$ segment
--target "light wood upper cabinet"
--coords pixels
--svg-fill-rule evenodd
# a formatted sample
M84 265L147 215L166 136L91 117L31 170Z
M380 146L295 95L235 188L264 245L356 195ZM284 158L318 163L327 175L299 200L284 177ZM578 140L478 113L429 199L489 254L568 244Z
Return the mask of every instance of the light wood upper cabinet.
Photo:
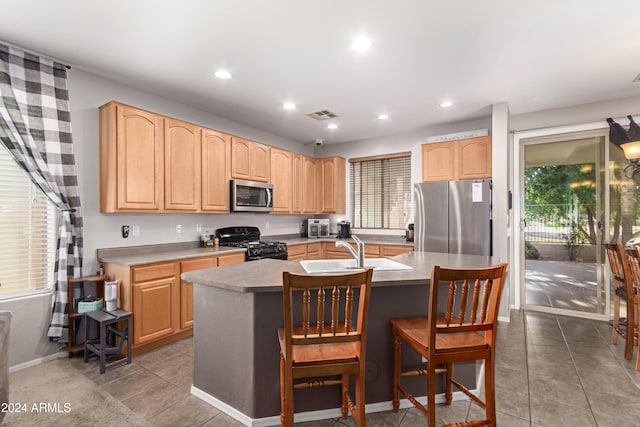
M226 134L208 129L203 129L202 134L202 152L201 156L202 162L201 170L202 172L201 183L202 193L201 197L202 201L202 211L209 212L216 212L225 213L229 212L229 187L231 156L231 136Z
M318 163L317 159L305 156L303 156L302 187L302 201L303 199L302 210L303 213L316 213L319 211L318 206L319 183L318 172Z
M424 182L435 181L446 181L455 179L455 145L448 141L447 142L424 144L422 146L422 179Z
M164 118L164 153L165 161L164 174L165 178L164 189L164 210L195 211L200 210L201 190L201 128L192 124L168 118Z
M271 148L271 169L272 173L270 181L273 186L273 213L288 213L292 212L292 187L293 183L292 172L292 161L293 153L291 152L275 148Z
M320 187L321 191L320 204L320 213L345 213L345 195L346 191L345 184L345 159L341 157L332 157L320 159Z
M270 176L270 166L271 162L270 153L270 147L264 144L257 143L257 142L234 136L232 137L231 160L231 174L232 178L252 181L269 182Z
M163 140L163 118L155 114L114 102L111 102L100 107L100 212L147 212L158 211L163 208L164 151Z
M458 168L456 179L462 180L465 179L472 179L491 178L492 174L492 162L491 158L492 154L491 136L485 136L455 141L456 145L456 163Z
M296 153L292 153L292 213L302 213L303 205L303 155Z
M491 136L483 136L473 138L422 145L422 178L424 182L472 179L491 178L492 171L491 154Z

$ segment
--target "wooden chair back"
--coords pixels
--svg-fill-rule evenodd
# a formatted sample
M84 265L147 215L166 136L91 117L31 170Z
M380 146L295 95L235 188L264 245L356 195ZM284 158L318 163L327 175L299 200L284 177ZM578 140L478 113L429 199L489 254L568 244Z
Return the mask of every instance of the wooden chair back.
M624 250L624 246L620 243L604 243L604 245L609 263L612 275L614 279L621 283L625 283L625 275L623 265L623 261L625 258Z
M361 344L361 358L364 358L369 303L371 288L372 268L354 273L331 275L308 275L283 272L283 305L286 360L291 360L292 346L299 346L334 343L357 342ZM294 292L299 292L301 296L298 308L294 303ZM353 303L357 295L357 306ZM294 319L301 319L294 324Z
M495 333L497 322L498 310L507 267L506 262L492 267L482 268L453 269L434 266L431 278L430 295L428 317L430 322L429 335L429 353L434 354L438 353L436 342L436 335L469 332L474 333L484 332L485 344L493 347L495 340ZM446 291L446 297L439 305L440 291ZM447 338L443 335L440 339L446 342Z
M634 246L624 247L626 257L629 267L629 271L631 280L633 284L635 293L637 293L637 289L640 285L640 252L638 248Z

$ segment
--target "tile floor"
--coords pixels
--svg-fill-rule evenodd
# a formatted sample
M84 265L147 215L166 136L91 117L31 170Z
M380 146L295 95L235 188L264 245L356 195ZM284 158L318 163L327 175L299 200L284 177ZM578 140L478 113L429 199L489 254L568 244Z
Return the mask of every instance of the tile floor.
M634 371L634 362L623 359L623 339L615 347L610 344L610 328L606 323L538 313L514 312L510 323L500 323L498 330L498 345L496 361L497 380L496 389L499 426L611 426L620 427L640 425L640 372ZM27 413L8 413L1 426L83 425L130 426L236 426L240 424L189 394L191 378L192 340L188 338L134 358L132 364L108 370L106 374L99 376L97 360L85 365L80 358L62 358L10 374L11 402L58 402L60 407L38 412L28 409ZM414 408L395 413L387 412L372 414L367 417L367 425L406 427L427 425L424 416ZM461 421L479 412L477 405L464 401L437 407L438 424ZM304 426L350 426L354 423L349 419L308 423ZM64 403L70 403L70 410L65 412Z

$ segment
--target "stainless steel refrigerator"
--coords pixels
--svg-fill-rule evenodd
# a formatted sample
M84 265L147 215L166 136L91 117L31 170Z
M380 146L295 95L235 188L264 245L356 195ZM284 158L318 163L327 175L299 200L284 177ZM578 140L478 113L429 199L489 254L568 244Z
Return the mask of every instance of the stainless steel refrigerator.
M492 245L491 180L464 180L455 181L414 184L414 247L416 251L422 251L476 255L492 255Z

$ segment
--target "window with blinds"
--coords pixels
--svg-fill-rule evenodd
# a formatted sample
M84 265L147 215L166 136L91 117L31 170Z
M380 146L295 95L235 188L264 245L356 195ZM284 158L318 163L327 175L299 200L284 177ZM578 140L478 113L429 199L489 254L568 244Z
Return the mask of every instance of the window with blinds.
M407 226L411 213L411 156L410 152L389 155L354 159L350 159L350 168L352 223L352 227L359 228L403 229Z
M0 243L0 298L18 296L35 291L48 289L52 286L55 255L55 207L37 187L33 185L27 174L19 167L3 146L0 149Z

